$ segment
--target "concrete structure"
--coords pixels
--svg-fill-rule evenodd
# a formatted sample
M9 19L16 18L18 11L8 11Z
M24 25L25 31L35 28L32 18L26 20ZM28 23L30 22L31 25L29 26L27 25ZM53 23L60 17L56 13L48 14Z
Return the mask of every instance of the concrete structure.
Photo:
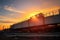
M53 16L44 17L43 14L40 13L41 14L35 15L36 16L36 18L35 17L34 18L32 17L30 19L20 23L14 24L14 25L12 25L12 27L13 29L16 29L16 28L32 27L32 26L46 25L46 24L56 24L56 23L60 23L60 9L58 10L58 13L57 13L58 15L54 15L55 13L53 13ZM35 18L35 19L34 19Z

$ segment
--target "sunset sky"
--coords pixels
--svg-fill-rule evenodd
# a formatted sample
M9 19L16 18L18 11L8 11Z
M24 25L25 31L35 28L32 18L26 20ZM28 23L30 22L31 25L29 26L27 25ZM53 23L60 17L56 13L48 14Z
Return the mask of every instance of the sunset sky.
M19 22L26 20L30 17L38 13L40 13L41 10L44 10L52 8L55 9L56 8L60 8L60 0L0 0L0 24L3 25L9 25Z

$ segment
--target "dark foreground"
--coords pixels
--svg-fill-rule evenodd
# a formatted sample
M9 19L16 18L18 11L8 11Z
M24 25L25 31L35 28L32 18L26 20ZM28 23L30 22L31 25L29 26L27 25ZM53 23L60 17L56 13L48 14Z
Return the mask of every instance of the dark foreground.
M38 29L39 27L36 28L39 30L31 30L33 31L29 30L29 28L26 29L28 30L24 30L24 29L20 31L16 31L19 30L21 29L19 29L15 30L17 29L13 30L5 30L0 32L0 40L60 40L60 26L58 27L59 26L55 27L51 27L49 28L45 27L44 31L42 28ZM34 28L35 28L35 27L34 26ZM21 33L21 31L22 31L22 32Z
M9 38L3 37L5 38L0 38L0 40L60 40L60 37L54 37L56 36L52 37L25 37L19 36L21 37L17 36L15 37L7 37Z
M38 33L40 34L34 33L13 33L11 34L5 34L0 36L0 40L60 40L60 33L44 33L42 34Z

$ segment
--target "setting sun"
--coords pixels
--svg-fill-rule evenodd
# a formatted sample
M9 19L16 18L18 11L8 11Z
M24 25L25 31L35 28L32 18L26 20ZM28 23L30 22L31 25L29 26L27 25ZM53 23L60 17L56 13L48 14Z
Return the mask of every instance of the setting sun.
M54 15L57 15L58 14L58 12L54 10L56 10L60 8L60 5L59 5L60 2L58 0L57 3L52 0L49 1L48 2L43 0L40 1L40 0L25 0L21 2L20 0L17 1L17 0L14 1L12 0L12 1L8 1L8 0L5 1L2 1L0 3L1 6L0 6L0 24L3 25L3 26L1 26L1 28L0 28L1 30L6 28L10 28L10 25L16 24L15 23L21 22L30 19L32 17L40 13L43 13L45 17L52 16L53 14L49 12L55 11L55 14ZM9 25L9 27L6 27L7 25ZM4 28L3 27L4 26ZM55 3L56 3L56 4ZM57 6L56 6L57 5ZM49 13L50 13L50 14ZM35 19L36 20L36 19Z

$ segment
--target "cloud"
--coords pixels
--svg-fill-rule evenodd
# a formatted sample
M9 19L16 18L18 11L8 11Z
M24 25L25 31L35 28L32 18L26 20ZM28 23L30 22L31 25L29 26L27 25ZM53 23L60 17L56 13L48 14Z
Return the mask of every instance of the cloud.
M5 16L1 16L0 14L0 18L7 18Z
M18 22L18 18L9 18L8 16L4 16L0 15L0 23L14 23ZM12 19L12 20L11 21L11 19Z
M15 23L11 21L9 21L5 20L7 21L1 20L0 19L0 23Z
M8 17L0 15L0 23L13 23L11 21L3 20L4 19L8 18Z
M9 6L4 6L4 9L12 12L20 13L24 13L24 12L16 9L16 8Z

